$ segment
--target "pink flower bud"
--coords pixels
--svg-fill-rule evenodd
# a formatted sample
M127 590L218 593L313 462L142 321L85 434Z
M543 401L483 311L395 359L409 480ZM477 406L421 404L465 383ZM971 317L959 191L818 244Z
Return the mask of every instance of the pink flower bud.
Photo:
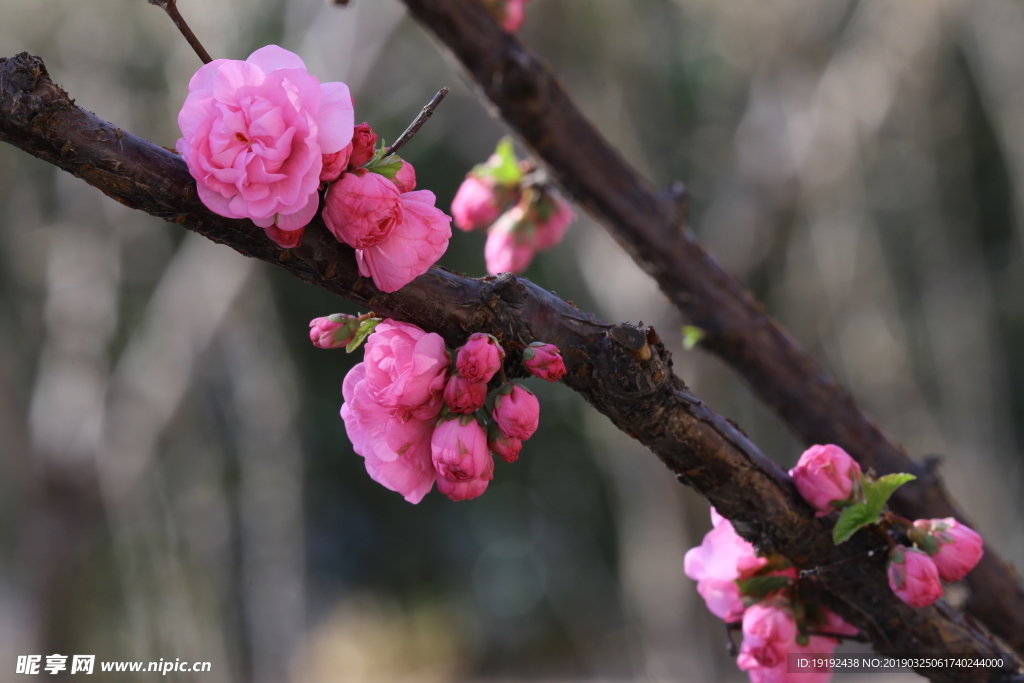
M919 520L914 521L914 528L909 535L930 557L935 564L942 580L948 582L959 581L978 564L983 554L983 541L979 534L954 518Z
M502 22L502 27L508 32L512 33L518 31L521 27L525 19L525 5L528 0L507 0L504 12L504 18Z
M484 251L485 263L489 274L496 275L503 272L522 273L530 265L537 251L533 227L527 219L524 208L520 205L516 205L500 216L490 229Z
M821 517L841 508L862 498L861 471L860 466L840 447L830 444L813 446L802 454L795 468L790 473L802 497L817 510L816 516Z
M297 247L300 243L305 230L305 225L294 230L286 230L280 229L276 224L263 228L268 237L283 249L291 249Z
M439 490L453 501L468 500L481 495L493 477L493 459L488 451L486 431L471 415L442 422L434 431L431 441L432 460L438 476L437 482Z
M487 398L487 384L469 380L457 375L453 375L448 378L443 395L445 403L453 413L472 413L484 406Z
M488 428L488 445L489 449L507 462L511 463L517 460L522 448L522 442L518 439L510 437L501 430L496 423L492 422Z
M523 359L528 370L535 376L546 381L555 382L566 374L566 368L557 346L538 342L533 342L523 352Z
M338 240L358 249L365 249L376 245L386 240L404 219L404 212L399 191L391 181L378 174L363 171L356 173L345 173L331 185L326 195L323 216L327 227Z
M374 155L378 137L367 122L365 122L354 127L354 131L352 141L352 149L349 164L352 168L356 169L360 168L369 162Z
M576 214L568 203L559 195L548 189L541 196L531 210L535 225L535 245L538 250L544 250L549 249L560 243L569 226L576 219Z
M333 314L329 316L317 318L310 322L310 338L314 346L324 349L343 348L350 342L358 329L361 322L357 317L345 314Z
M932 559L923 551L898 545L890 552L887 570L890 587L899 598L912 607L922 607L933 604L943 593L938 570Z
M518 385L512 385L511 392L504 394L499 391L494 403L493 416L501 431L511 437L524 441L530 438L535 432L539 423L539 402L534 394L528 390Z
M474 175L469 174L459 188L452 202L451 209L455 224L460 230L469 231L480 228L485 228L492 224L504 210L505 206L501 202L499 196L496 192L494 181L488 178L479 178Z
M709 611L729 624L740 621L745 609L736 580L743 575L751 575L766 565L769 559L756 556L754 545L737 535L730 521L720 516L712 507L711 514L714 528L705 535L701 545L688 550L684 559L684 573L697 582L698 592L705 601Z
M341 175L348 167L352 150L352 144L351 142L340 151L330 154L324 154L322 158L322 166L320 177L320 182L332 182L341 176Z
M401 193L406 193L415 190L416 184L416 174L413 165L407 161L403 161L402 166L392 180Z
M456 362L456 367L460 375L468 380L485 383L489 381L500 368L505 354L503 350L494 337L485 333L474 333L458 351Z

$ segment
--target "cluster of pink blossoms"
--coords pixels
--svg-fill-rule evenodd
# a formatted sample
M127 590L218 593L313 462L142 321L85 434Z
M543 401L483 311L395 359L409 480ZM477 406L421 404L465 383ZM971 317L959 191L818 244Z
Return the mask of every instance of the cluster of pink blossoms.
M375 148L377 137L368 124L354 125L354 104L347 85L339 82L323 83L309 73L300 57L273 44L255 51L246 61L219 59L201 67L190 81L189 92L178 118L183 137L176 144L197 184L198 196L211 211L230 218L251 218L281 248L295 248L319 208L322 183L330 183L325 196L324 221L336 239L356 248L360 275L372 278L379 289L394 292L425 271L444 254L451 236L450 218L436 207L433 192L415 191L415 171L409 163Z
M455 225L465 231L480 229L489 230L485 249L485 260L488 272L493 275L503 272L521 273L529 266L537 252L551 248L558 244L576 216L569 204L550 186L530 182L529 165L515 158L511 141L506 138L500 142L496 151L486 163L477 166L469 173L457 192L451 207Z
M483 493L493 476L493 453L510 463L518 459L523 443L535 433L539 422L539 402L531 391L514 383L492 381L502 370L505 352L493 336L481 333L471 335L464 345L453 351L447 349L442 338L408 323L385 320L376 324L366 340L364 361L354 366L344 379L341 415L356 453L362 456L371 478L416 504L437 484L440 491L454 501L473 499ZM366 319L338 314L311 321L310 338L320 348L351 348L360 328L366 330ZM555 382L565 374L565 366L555 345L536 343L522 350L524 364L534 376Z
M790 680L811 683L825 683L832 676L829 668L795 674L788 673L787 657L789 653L827 655L833 652L841 637L856 635L858 631L825 607L799 600L794 589L797 573L782 556L758 557L752 544L740 537L730 522L711 509L713 529L706 534L701 545L687 552L684 562L684 572L697 583L697 588L712 613L727 623L741 625L743 639L736 665L747 673L753 683L784 683Z
M504 29L510 33L518 30L522 25L525 18L525 5L530 0L484 0L486 6L500 23Z
M889 553L887 573L890 587L898 597L915 608L933 604L943 593L941 581L952 582L961 580L980 560L983 554L983 542L979 534L953 518L909 521L891 516L892 523L900 524L913 547L894 543ZM865 504L865 488L873 484L864 478L859 464L840 447L833 445L816 445L805 451L790 474L803 498L822 516L857 505Z

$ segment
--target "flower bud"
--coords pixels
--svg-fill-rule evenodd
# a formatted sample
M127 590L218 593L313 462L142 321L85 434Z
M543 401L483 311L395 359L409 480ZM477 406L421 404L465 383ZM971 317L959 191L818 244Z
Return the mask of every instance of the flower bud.
M488 451L486 431L472 416L462 416L442 423L435 428L431 441L432 460L438 475L437 483L440 491L454 501L467 500L481 495L493 477L493 459Z
M943 593L938 570L932 559L924 551L897 545L890 553L887 571L890 588L899 598L912 607L922 607L933 604Z
M909 533L910 538L931 557L942 580L948 582L959 581L978 564L983 554L983 541L979 534L954 518L915 520L913 529Z
M502 431L508 436L524 441L530 438L535 432L539 423L539 402L533 393L518 385L513 385L511 392L504 394L499 392L495 399L493 413L494 420Z
M314 346L324 349L343 348L350 342L360 326L360 320L355 316L344 314L333 314L329 316L317 318L310 322L310 338Z
M534 217L535 229L535 245L538 250L544 250L549 249L560 243L570 224L576 219L576 214L566 200L549 190L542 193L536 204L532 207L531 212Z
M451 209L455 224L460 229L466 231L489 227L505 209L492 178L480 178L471 174L461 184L452 202Z
M518 439L511 437L504 433L496 423L492 422L488 428L488 446L490 450L507 462L511 463L517 460L522 448L522 442Z
M343 172L347 169L352 151L352 143L350 143L340 151L330 154L324 154L322 157L322 168L319 178L321 182L332 182L338 179Z
M566 371L564 363L557 346L538 342L534 342L527 347L523 353L524 362L528 370L536 377L552 382L556 381L565 375Z
M448 378L443 395L445 403L452 412L468 414L474 412L484 406L487 398L487 387L485 383L472 381L458 375L453 375Z
M802 497L817 510L816 516L820 517L853 503L862 498L862 475L860 467L842 448L830 444L813 446L802 454L795 468L790 473Z
M484 250L485 264L489 274L494 275L504 272L521 273L528 268L537 252L534 226L528 218L522 205L516 205L501 215L490 229Z
M476 333L471 335L465 344L457 350L456 367L460 376L470 381L487 383L500 368L505 354L503 350L494 337L485 333Z
M392 180L401 193L405 193L415 190L416 184L416 177L415 170L412 164L407 161L403 160L402 165Z
M354 131L352 141L352 149L349 161L349 165L353 168L357 169L362 167L372 159L375 153L375 148L378 140L378 136L372 129L368 123L365 122L354 127Z

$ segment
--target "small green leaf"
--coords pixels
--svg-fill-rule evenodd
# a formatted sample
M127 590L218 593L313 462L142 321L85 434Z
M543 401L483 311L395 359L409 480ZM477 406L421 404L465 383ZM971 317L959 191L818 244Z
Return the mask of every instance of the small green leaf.
M847 540L860 528L878 522L887 501L894 491L907 482L916 479L914 475L898 473L885 476L874 482L864 479L863 486L866 502L856 503L843 510L833 532L833 539L837 545Z
M686 350L691 350L702 340L705 335L704 329L691 325L687 325L682 328L683 340L683 345Z
M866 503L856 503L842 511L833 531L833 540L836 545L843 543L851 537L858 529L878 521L880 511L875 511Z
M359 328L347 346L345 347L347 352L350 353L359 348L359 347L374 330L377 325L382 321L378 318L369 318L361 323Z
M381 175L391 181L401 169L404 162L400 158L394 157L389 157L384 163L378 163L375 165L369 165L365 168L371 172Z
M515 156L513 144L511 138L505 137L498 143L495 153L486 163L477 166L472 170L475 176L483 178L491 178L498 184L508 186L516 185L522 180L522 173L519 168L518 161Z
M760 576L738 581L737 582L741 595L763 598L771 593L782 589L789 585L790 579L784 576Z
M897 473L884 476L873 482L865 480L863 484L867 502L879 515L890 497L899 487L908 482L917 478L913 475L904 473Z

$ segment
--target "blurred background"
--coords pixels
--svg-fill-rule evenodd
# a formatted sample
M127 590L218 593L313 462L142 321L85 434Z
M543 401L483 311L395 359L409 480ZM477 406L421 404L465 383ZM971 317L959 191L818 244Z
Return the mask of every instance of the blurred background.
M341 681L745 681L726 653L724 634L682 572L683 555L710 527L707 504L564 386L533 382L544 409L539 432L513 466L499 461L491 488L478 500L454 504L435 492L414 507L369 479L338 418L341 378L361 354L316 350L308 342L307 321L333 312L358 312L350 304L162 221L124 208L85 184L9 146L0 145L0 672L8 680L18 654L95 654L98 660L211 660L210 674L168 674L164 679L263 683ZM657 187L682 178L692 191L692 223L708 246L915 457L940 456L946 483L989 540L1020 567L1024 557L1021 502L1024 435L1024 8L1014 0L534 0L521 36L552 64L592 120ZM505 130L476 98L471 86L396 0L354 0L344 9L316 0L180 0L180 8L213 56L241 59L268 42L296 51L320 80L344 80L355 93L357 115L391 141L442 84L453 93L403 154L446 209L465 172L488 155ZM0 0L0 56L32 51L79 104L117 125L170 148L177 138L176 116L199 61L161 10L141 0ZM789 468L803 449L730 370L709 356L680 347L681 320L654 286L592 221L583 216L560 247L540 255L526 276L607 320L652 323L674 352L677 371L704 400L740 424L772 459ZM442 265L483 276L483 234L456 234Z

